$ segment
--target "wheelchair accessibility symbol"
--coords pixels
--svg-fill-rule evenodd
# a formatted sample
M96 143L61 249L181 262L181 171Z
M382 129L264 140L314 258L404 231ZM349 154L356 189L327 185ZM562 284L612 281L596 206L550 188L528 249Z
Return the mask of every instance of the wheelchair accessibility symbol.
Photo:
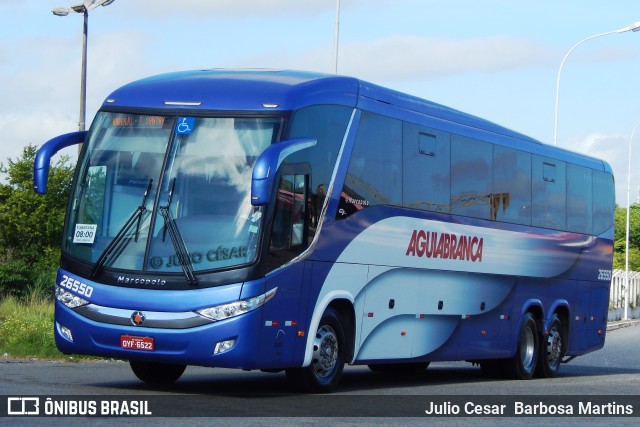
M188 134L192 133L194 127L195 119L196 118L190 117L180 117L177 122L176 125L176 133L181 134Z

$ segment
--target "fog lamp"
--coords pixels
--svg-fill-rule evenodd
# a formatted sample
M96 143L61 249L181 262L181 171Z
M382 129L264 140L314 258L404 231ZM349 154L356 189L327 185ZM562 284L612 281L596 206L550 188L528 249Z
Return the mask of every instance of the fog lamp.
M213 354L216 355L224 353L230 350L234 347L236 340L237 339L233 338L216 343Z
M56 328L60 336L61 336L71 342L73 342L73 338L72 333L70 329L56 322Z

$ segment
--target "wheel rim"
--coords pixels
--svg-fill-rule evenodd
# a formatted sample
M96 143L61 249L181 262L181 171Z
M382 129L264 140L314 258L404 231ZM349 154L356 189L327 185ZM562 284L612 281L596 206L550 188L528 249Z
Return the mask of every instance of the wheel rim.
M326 377L330 375L334 369L336 365L338 354L338 341L335 331L329 325L324 325L318 330L314 341L313 360L313 366L314 370L319 377Z
M524 331L524 336L520 344L520 353L522 365L526 372L531 372L534 366L535 360L535 340L534 333L530 327L526 327Z
M560 334L557 329L552 329L549 333L546 343L546 349L547 363L552 369L556 369L560 363L562 350L562 339Z

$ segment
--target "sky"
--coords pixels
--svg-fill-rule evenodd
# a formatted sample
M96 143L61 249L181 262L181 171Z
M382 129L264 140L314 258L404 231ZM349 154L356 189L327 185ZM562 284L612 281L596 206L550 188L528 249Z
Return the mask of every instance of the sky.
M337 73L353 76L474 114L549 144L553 144L557 76L563 58L574 45L588 37L613 31L640 21L640 1L631 0L340 0ZM133 80L170 71L210 68L261 68L294 69L333 73L337 0L117 0L109 6L94 8L89 17L87 103L87 128L104 99L118 87ZM82 15L53 16L51 9L79 4L82 0L0 0L0 161L6 165L9 158L16 159L27 144L40 145L59 134L78 130L82 34ZM640 31L597 36L580 44L568 57L560 75L557 146L602 158L612 165L616 178L616 203L627 207L627 187L633 204L640 198ZM633 167L629 181L627 173L629 158ZM75 156L73 148L64 153Z

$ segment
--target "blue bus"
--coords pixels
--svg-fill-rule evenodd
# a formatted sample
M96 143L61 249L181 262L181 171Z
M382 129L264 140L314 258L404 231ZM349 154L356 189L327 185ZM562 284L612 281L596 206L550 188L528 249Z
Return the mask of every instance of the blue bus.
M349 77L292 71L258 70L200 70L165 74L136 81L119 88L106 98L88 131L60 135L40 147L34 167L34 191L45 193L50 157L62 148L83 142L68 207L55 293L55 339L60 352L127 359L136 377L147 382L175 382L189 365L284 372L295 387L303 391L327 392L338 386L345 364L366 365L373 371L408 372L425 370L430 362L459 360L479 364L484 373L520 379L556 376L561 363L604 346L613 250L614 180L607 162L551 146L460 111Z

